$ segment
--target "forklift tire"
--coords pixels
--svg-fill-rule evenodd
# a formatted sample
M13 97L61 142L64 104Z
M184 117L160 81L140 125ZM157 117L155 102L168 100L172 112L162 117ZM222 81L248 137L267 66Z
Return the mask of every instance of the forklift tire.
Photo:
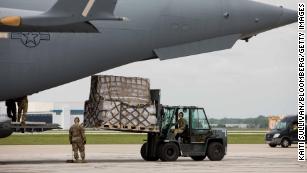
M169 143L167 143L160 145L159 152L159 154L161 161L176 161L178 159L179 155L179 149L177 145L175 143L171 142Z
M209 160L214 161L218 161L222 160L225 154L225 149L223 145L221 143L217 142L211 142L208 147L207 152L207 153Z
M146 161L155 161L159 160L159 157L148 157L146 152L147 150L147 144L148 146L147 142L142 145L140 153L141 153L142 158Z
M195 161L202 161L207 157L205 156L191 156L191 158Z

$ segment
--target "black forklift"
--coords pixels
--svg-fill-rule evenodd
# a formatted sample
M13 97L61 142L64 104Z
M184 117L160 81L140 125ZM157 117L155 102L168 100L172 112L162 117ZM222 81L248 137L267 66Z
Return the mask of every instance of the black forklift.
M141 152L142 158L147 161L156 161L160 159L162 161L176 161L179 156L184 157L190 157L196 161L201 161L208 157L212 161L219 161L223 159L226 154L227 148L227 129L213 129L211 128L204 110L205 109L191 106L160 106L158 120L160 127L159 132L152 132L148 133L146 142L142 145ZM174 129L178 128L178 114L182 112L186 121L186 126L184 129L183 133L174 136Z

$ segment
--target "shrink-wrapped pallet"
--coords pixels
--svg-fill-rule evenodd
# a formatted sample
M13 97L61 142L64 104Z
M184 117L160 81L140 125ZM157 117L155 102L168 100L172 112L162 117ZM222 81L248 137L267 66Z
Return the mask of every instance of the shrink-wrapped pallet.
M92 76L90 98L85 105L85 127L96 127L109 128L117 130L153 131L157 131L156 105L151 102L149 80L141 78L132 78L112 76Z
M106 100L118 101L130 105L134 106L139 105L146 105L151 104L149 80L141 78L133 77L108 76L93 76L91 82L91 87L90 100L98 101L102 98Z

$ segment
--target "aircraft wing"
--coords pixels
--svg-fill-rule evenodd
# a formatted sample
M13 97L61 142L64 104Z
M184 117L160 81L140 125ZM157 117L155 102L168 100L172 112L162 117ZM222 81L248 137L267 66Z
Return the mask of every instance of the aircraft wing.
M45 12L39 13L41 14L29 15L17 14L13 16L5 16L1 17L0 22L0 32L99 32L90 22L94 20L123 20L123 18L114 16L114 10L118 0L57 0L53 7Z
M176 58L180 57L193 55L210 52L221 50L229 49L233 47L233 46L239 38L240 40L241 34L233 34L235 35L230 35L226 36L203 40L195 42L178 45L169 47L159 48L154 50L155 54L157 55L159 59L164 60Z

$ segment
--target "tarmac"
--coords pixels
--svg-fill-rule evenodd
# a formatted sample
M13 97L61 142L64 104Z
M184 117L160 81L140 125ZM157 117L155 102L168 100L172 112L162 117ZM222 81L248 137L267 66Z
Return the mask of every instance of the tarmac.
M153 162L149 162L143 161L139 153L141 145L86 145L86 151L87 163L66 163L66 161L72 159L71 146L67 145L4 145L0 146L0 173L12 172L17 173L40 173L44 172L53 173L81 172L92 173L136 173L140 172L153 173L184 173L223 172L240 172L244 173L251 172L271 173L292 172L305 172L307 169L307 162L297 162L297 149L295 145L289 148L271 148L265 144L255 145L247 145L237 144L235 145L229 145L227 154L223 160L215 162L207 160L207 158L203 161L194 161L189 158L180 158L175 162L163 162L159 161Z

